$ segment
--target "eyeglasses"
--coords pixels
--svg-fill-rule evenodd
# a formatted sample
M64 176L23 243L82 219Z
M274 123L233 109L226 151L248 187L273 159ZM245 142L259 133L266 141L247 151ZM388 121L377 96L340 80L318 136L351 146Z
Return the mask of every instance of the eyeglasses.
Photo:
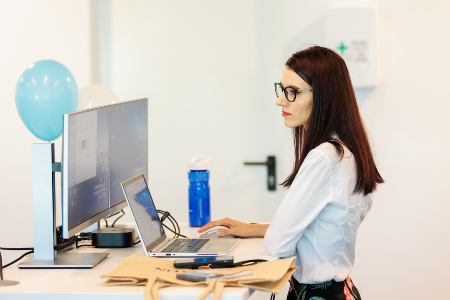
M286 88L280 83L275 83L275 88L276 96L279 98L283 91L284 92L286 99L290 102L294 102L298 93L301 91L313 91L311 90L303 89L299 89L292 87L286 87Z

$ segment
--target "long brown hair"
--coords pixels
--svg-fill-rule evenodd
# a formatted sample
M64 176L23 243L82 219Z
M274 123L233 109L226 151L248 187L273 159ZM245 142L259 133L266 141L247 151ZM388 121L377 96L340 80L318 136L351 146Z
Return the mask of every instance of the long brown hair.
M281 185L287 188L290 187L303 162L310 151L323 143L328 142L334 145L341 159L344 153L341 142L351 151L355 159L357 168L357 180L353 193L362 193L366 195L375 191L377 185L384 182L376 167L362 120L359 111L354 91L347 67L344 61L335 51L319 46L313 46L293 54L286 62L286 66L292 70L313 88L313 105L312 112L307 124L307 131L303 125L293 128L295 155L294 169ZM335 132L338 136L339 140L332 137Z

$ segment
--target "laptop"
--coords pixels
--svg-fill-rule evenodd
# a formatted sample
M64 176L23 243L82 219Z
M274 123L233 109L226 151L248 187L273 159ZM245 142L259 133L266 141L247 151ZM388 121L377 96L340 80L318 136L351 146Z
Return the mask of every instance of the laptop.
M132 215L145 252L147 256L158 257L190 257L213 256L227 256L238 243L240 239L236 238L213 238L205 239L167 238L166 234L163 227L143 174L141 174L121 183L124 194Z

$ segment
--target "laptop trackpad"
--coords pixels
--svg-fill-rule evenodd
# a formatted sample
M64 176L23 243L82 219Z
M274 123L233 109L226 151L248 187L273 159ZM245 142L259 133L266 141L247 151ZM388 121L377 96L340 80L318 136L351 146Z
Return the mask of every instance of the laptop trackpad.
M212 244L208 247L205 249L210 250L224 250L222 249L227 248L226 245L222 244L213 244L215 243Z

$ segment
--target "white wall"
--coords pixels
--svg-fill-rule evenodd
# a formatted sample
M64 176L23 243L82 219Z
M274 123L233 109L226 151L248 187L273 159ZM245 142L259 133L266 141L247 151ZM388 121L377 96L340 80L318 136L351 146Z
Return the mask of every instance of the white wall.
M56 0L34 1L0 1L0 96L2 107L0 111L1 144L0 151L0 188L1 192L0 203L0 247L33 247L32 214L31 157L31 144L43 142L34 136L25 126L18 115L15 104L15 89L17 81L22 73L29 64L44 59L51 59L61 62L72 72L79 87L90 83L91 74L90 47L90 10L88 1L60 1ZM20 252L12 251L2 251L4 265L19 256ZM56 160L61 158L61 137L55 142ZM58 207L60 203L60 193L57 193Z
M277 192L268 192L266 185L267 171L265 167L250 167L242 165L244 161L265 161L268 155L276 155L279 163L278 181L282 180L283 133L284 127L280 109L275 106L274 82L279 81L283 69L281 37L281 7L273 1L166 1L162 2L140 1L112 1L100 11L111 10L110 50L111 88L123 100L149 97L149 186L157 207L171 212L178 221L188 221L188 160L199 155L211 155L211 202L213 219L230 217L251 222L269 222L283 197L283 191L279 187ZM108 85L107 77L101 84ZM125 220L131 220L128 214Z
M369 133L379 170L385 181L376 194L373 209L359 229L355 267L352 276L364 299L409 299L444 298L448 295L447 284L450 265L450 243L447 232L450 227L448 186L450 161L450 142L448 137L450 103L448 95L450 35L448 35L450 2L435 0L429 1L382 0L373 2L379 7L379 36L380 84L378 88L356 91L362 114ZM323 43L323 18L328 6L340 1L284 1L284 15L291 15L284 20L283 31L285 43L285 54L291 53L301 43ZM298 11L298 18L293 17L291 11Z

